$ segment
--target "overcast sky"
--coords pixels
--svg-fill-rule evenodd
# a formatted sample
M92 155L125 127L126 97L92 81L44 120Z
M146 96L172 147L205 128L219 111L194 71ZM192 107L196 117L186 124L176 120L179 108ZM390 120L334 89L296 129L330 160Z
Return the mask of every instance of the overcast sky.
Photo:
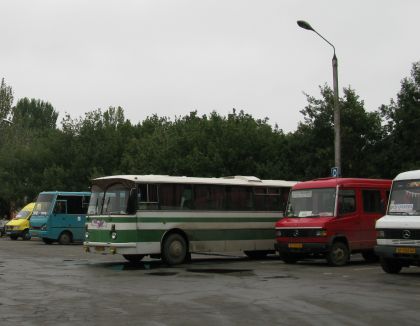
M303 92L319 97L319 85L332 84L332 48L314 33L297 27L296 21L302 19L307 21L336 47L339 64L339 90L350 85L365 102L365 108L371 112L397 95L402 78L409 76L412 63L420 60L419 27L420 1L354 0L350 1L248 0L139 0L135 1L75 0L0 0L0 74L14 90L15 100L24 97L35 98L50 102L60 114L59 121L67 111L74 119L97 108L106 109L110 106L121 106L131 123L138 123L154 113L172 118L197 110L199 114L207 114L214 110L223 115L236 108L259 118L267 117L286 132L294 131L302 117L299 112L307 103Z

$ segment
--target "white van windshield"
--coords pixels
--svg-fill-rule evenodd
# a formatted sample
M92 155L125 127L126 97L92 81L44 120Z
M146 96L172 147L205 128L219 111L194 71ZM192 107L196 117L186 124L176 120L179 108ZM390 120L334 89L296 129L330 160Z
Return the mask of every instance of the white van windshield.
M388 210L388 215L420 215L420 180L401 180L397 181L394 181L390 197L390 202Z

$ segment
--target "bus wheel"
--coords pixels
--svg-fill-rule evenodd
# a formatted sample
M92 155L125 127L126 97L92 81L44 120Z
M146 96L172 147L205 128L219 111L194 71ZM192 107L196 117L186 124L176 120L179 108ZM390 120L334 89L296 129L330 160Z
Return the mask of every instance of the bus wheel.
M44 243L49 245L53 243L54 241L50 239L46 238L42 238L42 240Z
M18 238L18 236L16 235L10 235L10 239L13 240L17 240Z
M72 237L70 233L68 232L62 232L60 235L58 240L59 244L63 245L67 245L71 243L72 241Z
M264 259L268 255L268 251L260 250L256 250L254 251L244 251L245 255L250 258L253 259Z
M186 241L183 236L177 233L172 233L165 238L162 247L162 259L166 264L171 265L175 265L183 263L187 257L187 246Z
M136 254L130 254L126 255L123 255L124 258L131 263L139 263L144 257L144 255Z
M347 264L349 260L350 256L349 250L346 244L340 241L335 241L332 245L327 255L327 260L330 266L343 266Z
M380 261L382 269L387 273L393 274L397 274L401 271L402 267L401 263L399 261L391 259L381 259Z
M30 240L31 238L31 234L30 236L29 230L25 230L22 235L22 239L26 241Z

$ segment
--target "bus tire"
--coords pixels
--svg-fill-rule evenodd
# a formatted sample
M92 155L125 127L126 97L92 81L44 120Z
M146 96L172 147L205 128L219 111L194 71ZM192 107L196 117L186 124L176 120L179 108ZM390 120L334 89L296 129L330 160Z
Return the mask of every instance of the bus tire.
M59 244L64 245L69 245L72 241L72 236L70 232L65 231L61 233L58 239Z
M28 229L27 229L23 232L22 237L22 239L25 241L27 241L31 239L31 236Z
M173 233L166 236L164 240L162 246L162 258L163 262L170 266L180 264L186 260L188 252L187 248L187 244L185 238L181 234L177 233Z
M144 255L138 254L126 254L128 255L123 255L124 258L131 263L139 263L144 257Z
M42 238L42 241L45 243L43 244L51 245L54 241L48 238Z
M327 254L327 261L329 265L334 266L343 266L347 264L349 260L350 256L350 254L349 250L347 246L344 242L340 241L335 241L332 245L328 253Z
M265 259L269 252L264 250L254 250L252 251L244 251L245 255L251 259Z
M391 259L387 259L381 258L380 263L382 268L384 272L391 274L397 274L401 271L402 267L402 264L397 260Z

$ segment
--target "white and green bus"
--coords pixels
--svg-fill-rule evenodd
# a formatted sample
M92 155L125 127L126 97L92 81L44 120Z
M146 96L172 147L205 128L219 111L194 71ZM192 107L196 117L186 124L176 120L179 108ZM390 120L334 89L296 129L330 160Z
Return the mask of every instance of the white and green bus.
M246 255L252 258L260 258L274 251L275 235L274 224L282 217L290 189L296 182L276 180L261 180L255 177L240 176L220 178L205 178L152 175L119 175L99 178L92 180L91 195L86 222L86 230L84 246L86 252L114 254L120 254L129 261L134 262L140 261L146 254L154 258L160 258L169 265L179 264L189 259L192 252L204 252L208 253L221 252L244 251Z

